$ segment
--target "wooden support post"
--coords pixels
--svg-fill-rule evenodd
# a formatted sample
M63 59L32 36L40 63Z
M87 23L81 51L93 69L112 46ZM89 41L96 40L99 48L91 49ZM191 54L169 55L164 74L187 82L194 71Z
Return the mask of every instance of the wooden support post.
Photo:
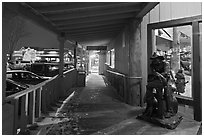
M42 98L41 97L42 101L42 113L46 113L47 111L46 103L47 101L47 95L46 97L47 93L45 92L47 92L46 88L44 85L43 90L41 90L42 94L41 92ZM40 95L39 91L38 93L37 91L37 98L36 96L37 100L38 100ZM40 101L35 101L38 103ZM37 104L37 105L41 106L38 104ZM37 108L37 110L38 110L38 109Z
M124 100L127 104L128 99L127 96L127 88L126 77L123 77L123 82L124 86L123 84L124 88L123 91L124 89L123 93L124 91Z
M15 99L11 102L14 107L14 115L13 113L14 117L13 128L13 135L17 134L17 129L19 125L19 108L22 106L19 106L19 99Z
M50 90L49 88L50 94L50 101L51 99L50 104L53 104L55 100L54 98L55 94L54 90L55 92L55 89L54 89L56 85L55 84L53 80L51 85L50 83Z
M129 40L129 70L128 77L141 77L142 73L141 67L142 65L141 59L142 55L141 50L142 45L141 44L141 28L140 21L134 19L130 24L128 28L127 28ZM137 106L141 106L140 102L141 97L139 96L141 96L140 92L141 93L140 89L137 83L138 83L138 79L128 78L129 95L130 99L131 105Z
M196 20L196 22L193 22L193 64L192 66L193 70L192 90L193 94L194 110L194 119L197 121L202 121L202 96L201 85L200 78L201 76L200 71L200 67L199 67L201 62L200 61L200 53L199 36L199 24Z
M41 100L42 101L41 99L42 95L42 87L39 89L37 89L35 95L36 93L36 99L35 97L36 101L35 112L36 110L35 117L39 118L40 116L41 118L41 112L42 104Z
M20 121L20 129L21 131L19 132L24 133L26 131L27 123L26 108L26 95L22 96L20 100L21 102L21 107L20 105L21 110Z
M29 101L28 105L29 103L28 117L28 123L33 124L35 121L35 91L36 93L35 89L34 91L29 93Z
M58 38L60 43L59 47L60 51L60 65L59 72L60 78L59 79L60 83L57 85L56 85L59 89L59 90L55 92L60 92L60 95L61 97L64 96L64 91L65 93L64 88L63 82L64 84L63 80L63 76L64 62L64 49L65 37L65 33L64 32L60 33L60 34Z
M78 67L77 66L77 45L78 45L76 41L76 46L74 48L74 68Z
M64 49L65 37L65 33L61 33L59 37L58 36L59 43L60 41L59 48L60 50L59 51L60 56L59 54L60 57L60 64L59 68L60 66L59 71L60 76L63 76L64 60Z
M28 105L29 101L28 94L29 96L28 92L25 96L25 113L27 117L28 115Z

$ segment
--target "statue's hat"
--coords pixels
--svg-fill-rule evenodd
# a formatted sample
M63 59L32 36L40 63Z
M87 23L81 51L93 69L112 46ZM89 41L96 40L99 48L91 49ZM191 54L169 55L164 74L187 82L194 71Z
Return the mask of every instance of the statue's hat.
M164 60L164 57L160 55L158 55L155 51L150 59L157 59Z

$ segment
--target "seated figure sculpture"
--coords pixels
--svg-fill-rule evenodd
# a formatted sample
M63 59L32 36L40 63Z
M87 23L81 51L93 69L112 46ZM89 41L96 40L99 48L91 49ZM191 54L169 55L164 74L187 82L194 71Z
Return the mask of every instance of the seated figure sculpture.
M179 116L177 113L178 109L178 103L173 93L178 91L177 90L175 84L175 80L171 71L169 63L167 61L166 62L164 57L159 55L155 52L150 59L152 60L150 66L152 73L148 75L148 83L146 87L146 91L145 100L147 104L146 109L142 115L137 116L137 118L143 120L156 124L158 124L163 127L170 129L175 129L181 121L183 116Z
M148 75L148 83L146 87L147 91L146 92L146 99L147 106L145 112L142 114L146 117L154 117L160 119L170 118L176 114L178 109L178 104L176 99L173 95L173 93L176 89L173 85L173 76L170 70L170 66L168 62L166 61L165 61L164 57L159 55L155 52L150 59L152 60L150 66L152 73Z

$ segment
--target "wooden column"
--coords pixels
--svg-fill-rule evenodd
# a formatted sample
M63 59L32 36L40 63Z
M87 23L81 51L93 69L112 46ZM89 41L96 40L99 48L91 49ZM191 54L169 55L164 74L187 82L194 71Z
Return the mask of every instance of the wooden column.
M35 97L36 96L35 100L36 98L35 111L35 117L39 118L40 116L41 118L41 112L43 107L42 104L46 104L41 102L42 100L41 101L42 95L42 87L39 89L37 89L35 95L36 93Z
M29 106L28 113L28 121L30 124L34 124L35 120L35 95L36 91L32 91L34 92L30 92L28 98L29 96L29 105L28 108Z
M27 126L26 128L27 124L27 117L26 112L27 114L26 109L26 95L24 95L23 97L22 95L20 102L21 100L21 107L20 105L21 109L20 122L19 120L20 124L21 133L25 133L26 131Z
M60 77L59 76L58 89L60 90L54 91L52 92L59 92L59 96L62 97L63 97L65 92L64 89L63 73L64 65L64 49L65 37L65 33L63 32L61 33L60 34L58 38L59 42L60 42L59 46L60 52L59 51L60 55L60 63L59 68L60 66L59 71L59 75ZM54 90L53 88L52 90ZM51 99L53 99L52 97Z
M129 90L129 100L132 105L136 106L140 106L141 98L141 90L140 85L139 83L141 79L137 79L137 77L141 77L142 73L141 66L142 65L141 62L141 26L139 21L137 20L133 20L130 24L129 29L128 27L129 37L129 73L127 81ZM134 77L136 78L133 78Z
M59 75L62 76L63 76L64 61L64 49L65 37L65 33L61 33L59 37L58 36L59 43L60 41L59 48L60 49L59 52L60 56L59 54L60 57L60 61L59 70Z
M77 47L78 43L76 41L76 46L74 48L74 68L78 67L77 66Z
M6 70L7 72L6 68L7 69L6 65L7 67L7 53L8 49L7 49L8 47L7 42L8 44L7 40L8 42L8 38L6 34L6 24L8 23L6 19L5 20L6 13L4 3L2 3L2 17L3 15L2 22L2 44L1 48L2 47L1 51L3 51L2 54L2 94L1 92L2 96L2 104L6 103L5 102L5 98L6 84Z
M193 61L192 68L193 70L192 83L193 101L194 103L194 119L197 121L201 121L202 119L202 96L201 85L200 76L201 78L200 70L201 68L199 67L201 62L200 61L200 54L199 37L199 23L197 22L193 22Z
M104 50L103 52L102 50L99 54L99 74L104 74L105 66L105 62L106 58Z
M179 36L180 38L180 34L177 30L177 27L173 27L173 46L172 44L173 51L171 61L171 68L175 74L176 73L177 73L180 68L180 50L179 52L180 48L180 40Z

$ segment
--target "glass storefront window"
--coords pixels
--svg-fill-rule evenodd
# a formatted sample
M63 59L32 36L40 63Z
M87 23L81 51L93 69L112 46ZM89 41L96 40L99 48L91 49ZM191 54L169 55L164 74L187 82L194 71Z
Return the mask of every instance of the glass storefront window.
M190 25L185 25L187 26L183 26L173 27L167 28L155 29L155 37L156 41L154 47L157 53L164 56L166 61L168 61L170 65L170 69L174 77L175 81L179 79L175 77L177 77L176 75L181 73L177 73L182 71L182 73L185 79L186 84L185 85L185 89L183 88L177 88L178 90L177 94L184 96L191 97L192 97L192 92L191 88L192 86L191 82L192 76L191 64L192 56L192 26Z

